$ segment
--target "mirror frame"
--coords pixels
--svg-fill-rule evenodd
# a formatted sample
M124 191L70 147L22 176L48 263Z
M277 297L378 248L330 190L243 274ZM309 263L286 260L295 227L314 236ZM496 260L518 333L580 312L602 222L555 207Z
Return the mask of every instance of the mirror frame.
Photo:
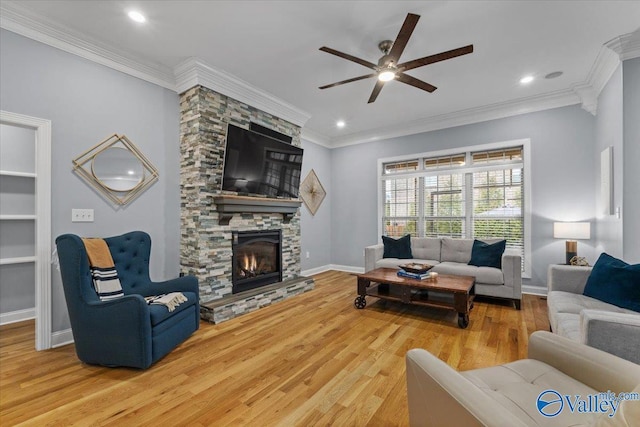
M111 201L118 205L125 205L141 194L144 190L158 180L159 176L158 171L153 165L131 141L124 135L113 134L93 147L72 160L74 172L97 190L107 197ZM110 188L94 175L92 170L91 165L95 157L106 150L117 145L117 147L126 149L139 160L143 167L143 177L142 181L130 190L124 191L117 191Z

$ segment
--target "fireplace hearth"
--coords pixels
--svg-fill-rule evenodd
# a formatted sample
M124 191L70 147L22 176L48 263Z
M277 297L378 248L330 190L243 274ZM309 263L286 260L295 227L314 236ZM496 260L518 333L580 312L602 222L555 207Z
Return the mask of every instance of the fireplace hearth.
M278 282L282 282L282 271L281 230L258 230L254 231L232 231L232 293L234 294Z

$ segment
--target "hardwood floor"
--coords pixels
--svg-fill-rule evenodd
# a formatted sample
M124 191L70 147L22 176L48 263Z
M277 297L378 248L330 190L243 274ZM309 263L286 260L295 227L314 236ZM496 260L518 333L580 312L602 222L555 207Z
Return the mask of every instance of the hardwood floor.
M456 369L463 370L494 365L526 357L528 335L536 330L548 330L546 301L537 296L525 295L520 312L500 300L476 300L467 330L457 328L456 313L380 301L370 297L364 310L355 310L356 278L348 273L326 272L316 276L316 290L218 325L206 323L188 340L148 370L116 369L85 365L76 358L73 345L41 352L34 351L34 326L31 321L0 327L0 425L122 425L257 426L365 425L378 426L408 425L404 354L415 346L427 349Z

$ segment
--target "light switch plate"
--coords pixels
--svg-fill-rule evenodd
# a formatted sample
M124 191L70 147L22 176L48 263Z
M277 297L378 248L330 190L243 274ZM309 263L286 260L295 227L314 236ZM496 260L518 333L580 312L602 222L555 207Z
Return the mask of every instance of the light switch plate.
M93 222L94 220L94 210L92 209L72 209L72 222Z

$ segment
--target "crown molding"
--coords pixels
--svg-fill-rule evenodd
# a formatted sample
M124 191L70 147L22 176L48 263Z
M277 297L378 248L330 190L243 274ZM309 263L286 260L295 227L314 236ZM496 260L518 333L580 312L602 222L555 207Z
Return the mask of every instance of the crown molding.
M534 96L512 101L478 107L409 122L376 129L333 139L331 146L335 148L353 145L426 132L503 118L528 113L572 105L580 103L580 98L570 89L547 94Z
M303 128L301 134L301 139L305 140L324 147L329 148L333 147L331 138L321 133L308 128Z
M609 48L617 53L621 61L640 57L640 29L632 33L629 33L615 38L605 44Z
M621 62L625 60L640 57L640 29L634 32L622 35L611 40L602 46L585 82L573 86L573 89L581 99L582 103L582 108L594 115L597 115L597 103L599 95Z
M4 1L0 5L0 27L7 30L97 63L171 90L175 90L175 79L170 69L155 63L147 63L129 58L115 52L114 48L102 44L94 40L90 40L85 36L74 32L67 28L62 28L43 16L35 14L14 2Z
M597 112L598 97L605 86L620 63L619 55L606 44L601 47L594 63L591 68L586 81L582 83L577 84L572 87L575 92L581 99L582 108L589 112L595 116Z
M196 58L190 58L174 68L174 72L176 79L176 91L181 93L197 85L201 85L224 95L288 121L302 128L311 115L287 102L234 76L227 72L216 68L205 63Z

